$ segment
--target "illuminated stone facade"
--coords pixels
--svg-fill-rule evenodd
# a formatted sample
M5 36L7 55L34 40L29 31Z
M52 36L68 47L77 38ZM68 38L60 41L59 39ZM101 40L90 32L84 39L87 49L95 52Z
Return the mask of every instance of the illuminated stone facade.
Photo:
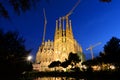
M51 70L48 67L49 64L53 61L58 61L58 60L62 62L66 60L64 59L67 59L70 52L76 53L78 52L82 53L82 49L81 47L74 38L72 30L71 20L68 21L67 19L65 22L66 22L64 25L64 22L65 21L60 18L59 20L56 20L56 28L54 37L54 41L51 41L49 40L45 42L43 42L41 46L40 46L38 51L36 55L36 63L40 63L40 66L39 71L44 71L48 70L46 71ZM65 30L64 28L65 26Z

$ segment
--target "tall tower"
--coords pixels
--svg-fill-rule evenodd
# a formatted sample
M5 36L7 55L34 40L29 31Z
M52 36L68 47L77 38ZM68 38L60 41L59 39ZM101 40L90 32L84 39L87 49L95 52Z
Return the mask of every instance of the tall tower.
M56 57L55 55L56 59L55 60L63 61L68 58L68 56L70 52L77 53L78 51L82 52L82 47L81 49L80 44L79 46L73 36L72 27L71 20L68 20L68 18L64 19L59 18L59 22L57 19L56 24L56 28L54 38L54 50ZM67 25L64 25L64 22L67 22L65 24ZM63 25L65 28L64 30Z
M63 60L67 59L70 52L77 53L78 51L82 52L82 49L77 43L73 36L72 27L71 20L69 20L69 16L72 14L73 10L77 7L80 2L80 0L78 0L78 1L75 5L70 11L70 12L61 18L59 18L59 21L56 25L56 30L58 26L59 28L59 29L55 31L54 42L54 51L56 55L55 58L56 56L56 60L65 61Z

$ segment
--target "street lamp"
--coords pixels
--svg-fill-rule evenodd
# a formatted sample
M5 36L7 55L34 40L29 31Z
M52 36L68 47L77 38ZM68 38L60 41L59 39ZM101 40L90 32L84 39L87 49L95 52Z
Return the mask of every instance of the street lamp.
M32 56L30 54L27 58L28 61L32 60Z

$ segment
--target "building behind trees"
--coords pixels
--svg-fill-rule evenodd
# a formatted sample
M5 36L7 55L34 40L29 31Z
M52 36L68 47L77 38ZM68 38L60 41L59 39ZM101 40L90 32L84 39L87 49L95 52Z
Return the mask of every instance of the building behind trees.
M67 19L63 20L62 18L59 18L59 20L56 20L56 28L54 36L54 41L49 40L44 42L43 41L39 48L36 54L36 63L39 64L40 64L39 69L39 71L46 71L51 70L48 67L49 64L54 61L58 61L63 62L68 59L68 56L70 52L77 54L75 53L82 53L82 48L74 38L72 30L72 27L71 20ZM81 62L82 61L86 59L81 58ZM81 54L79 55L83 56ZM65 21L65 25L64 23ZM35 64L34 65L35 67Z

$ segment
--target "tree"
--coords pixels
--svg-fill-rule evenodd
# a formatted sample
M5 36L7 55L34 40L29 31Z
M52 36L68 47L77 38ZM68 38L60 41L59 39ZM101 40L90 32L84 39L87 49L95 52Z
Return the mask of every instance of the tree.
M32 70L32 66L30 62L30 65L26 59L29 54L30 54L31 50L26 50L24 43L25 41L22 36L21 38L18 34L18 32L13 32L9 31L5 33L4 33L2 29L0 29L0 67L1 65L0 71L4 73L2 74L6 74L6 76L9 75L18 75L25 71Z
M68 57L68 60L65 61L61 63L61 66L65 68L69 66L67 65L72 65L70 66L75 67L77 63L79 63L81 60L78 55L77 53L73 53L71 52Z
M68 67L68 65L72 65L72 67L76 65L77 62L78 64L81 60L77 54L75 53L73 53L71 52L68 57L68 60L63 61L65 62L55 61L51 62L51 64L47 66L50 68L62 66L64 68Z
M119 53L120 49L120 39L116 38L117 37L113 37L109 40L111 41L108 41L106 45L104 47L104 51L106 55L110 54L114 54L114 55Z
M64 67L62 68L67 68L69 64L70 66L71 62L70 60L65 60L67 61L62 62L60 66Z
M117 64L120 63L120 59L119 61L120 57L120 39L116 38L117 37L113 37L109 40L111 41L108 41L106 45L104 47L104 60L107 62L117 63ZM120 65L120 64L119 64L119 65Z
M61 62L59 61L55 61L51 62L48 66L50 68L56 67L60 66Z
M71 52L68 57L68 61L69 59L71 63L72 61L74 65L75 63L75 66L77 62L78 64L81 60L77 54L78 53L73 53Z
M16 14L17 12L17 15L20 15L20 13L28 11L32 8L35 8L36 4L40 1L42 0L4 0L6 1L2 0L4 1L0 1L0 16L5 17L3 18L9 19L10 17L8 9L7 10L6 5L8 6L12 6L12 10L13 9ZM49 0L46 0L47 3ZM5 3L6 3L7 4L5 4Z
M111 2L113 0L99 0L102 2Z

